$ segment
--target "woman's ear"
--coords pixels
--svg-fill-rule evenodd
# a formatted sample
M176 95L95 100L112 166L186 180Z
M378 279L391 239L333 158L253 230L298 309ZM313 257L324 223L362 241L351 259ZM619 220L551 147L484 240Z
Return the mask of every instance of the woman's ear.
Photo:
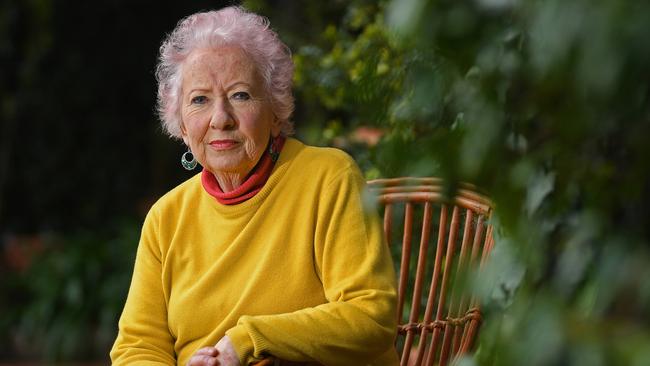
M180 120L180 125L181 135L182 139L185 144L185 145L189 147L189 139L186 128L185 127L183 122L181 121Z
M276 117L278 116L274 116L274 119L271 126L271 133L273 137L276 137L281 133L282 125L281 121Z

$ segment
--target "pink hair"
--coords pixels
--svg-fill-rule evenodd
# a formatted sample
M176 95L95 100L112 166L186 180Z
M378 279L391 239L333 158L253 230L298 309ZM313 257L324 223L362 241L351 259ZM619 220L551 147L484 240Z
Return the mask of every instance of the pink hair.
M247 11L241 7L232 6L220 10L193 14L181 20L173 31L164 40L160 49L159 61L156 70L156 78L158 82L157 103L158 113L165 131L172 137L181 138L181 123L180 110L182 65L192 51L199 48L215 48L221 46L238 46L253 59L265 83L266 90L270 98L273 111L281 123L283 134L288 135L293 132L293 124L289 119L294 109L294 102L292 91L293 63L290 50L270 27L268 19Z

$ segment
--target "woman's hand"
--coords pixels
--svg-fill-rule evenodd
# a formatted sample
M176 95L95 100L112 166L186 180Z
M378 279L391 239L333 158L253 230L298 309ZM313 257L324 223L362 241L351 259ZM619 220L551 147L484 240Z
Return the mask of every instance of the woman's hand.
M215 347L218 353L217 359L220 366L240 366L239 358L229 337L226 335L217 343Z
M190 359L185 366L240 366L238 356L230 339L228 336L224 336L214 347L205 347L198 350Z
M221 365L218 359L219 353L216 347L205 347L198 350L190 359L185 366L214 366Z

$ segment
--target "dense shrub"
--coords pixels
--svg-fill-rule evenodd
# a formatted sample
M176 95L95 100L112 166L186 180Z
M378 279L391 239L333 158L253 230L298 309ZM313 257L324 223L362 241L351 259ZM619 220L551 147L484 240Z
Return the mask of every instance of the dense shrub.
M435 175L447 178L451 189L458 180L474 182L488 191L495 201L500 231L488 273L478 281L488 313L478 353L468 364L525 365L573 364L577 365L642 364L650 362L650 287L645 279L650 278L650 254L648 244L650 229L650 145L645 141L650 132L650 44L643 39L650 31L650 4L632 1L415 1L380 2L352 1L343 16L323 29L323 41L299 49L297 83L301 92L324 110L320 115L330 116L322 138L352 148L357 126L374 126L384 133L378 144L368 148L360 155L368 176Z

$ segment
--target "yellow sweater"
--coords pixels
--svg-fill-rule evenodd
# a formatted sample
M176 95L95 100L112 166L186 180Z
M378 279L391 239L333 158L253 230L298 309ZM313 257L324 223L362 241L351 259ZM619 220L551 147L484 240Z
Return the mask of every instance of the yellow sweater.
M382 240L381 227L375 214L364 214L361 194L364 180L352 159L340 150L306 146L294 139L288 139L271 176L261 191L248 201L232 206L221 205L202 188L199 174L180 185L161 198L151 209L144 223L129 294L119 324L119 333L110 355L114 365L184 364L199 348L215 345L225 334L229 335L244 366L270 354L285 360L317 362L326 365L398 365L393 344L396 326L395 277L388 249Z

